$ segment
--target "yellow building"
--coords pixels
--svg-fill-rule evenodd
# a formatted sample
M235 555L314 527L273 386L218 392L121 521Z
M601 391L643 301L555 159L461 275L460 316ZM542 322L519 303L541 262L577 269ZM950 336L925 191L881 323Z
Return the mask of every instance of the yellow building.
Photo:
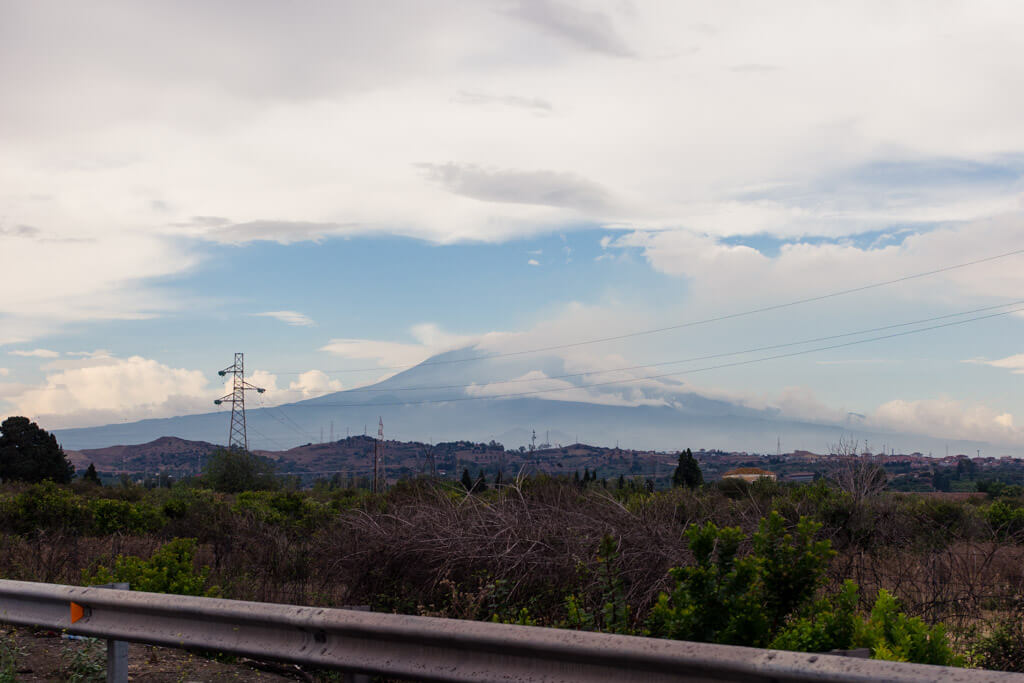
M743 467L727 471L722 476L723 479L741 479L748 482L753 482L762 479L766 479L777 480L776 473L758 468L750 467Z

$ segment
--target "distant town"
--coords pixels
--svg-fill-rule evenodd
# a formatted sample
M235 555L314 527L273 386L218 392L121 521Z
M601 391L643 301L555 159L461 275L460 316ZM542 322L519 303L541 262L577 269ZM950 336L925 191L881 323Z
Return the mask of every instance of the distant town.
M376 440L368 436L355 436L330 442L310 443L282 451L257 450L256 454L272 462L279 476L295 478L299 485L310 485L318 479L332 480L339 485L359 486L373 474L375 448L379 466L391 482L426 475L457 480L465 469L475 477L481 473L491 481L501 472L506 481L516 475L543 473L572 477L588 475L599 480L642 479L655 488L669 488L679 451L647 451L573 443L569 445L541 443L532 448L507 449L498 442L455 441L430 444L414 441ZM864 449L852 454L860 460L878 465L886 471L888 489L902 491L974 492L988 483L1024 484L1024 462L1016 458L958 454L932 456L922 453L875 453ZM201 473L205 460L220 447L208 442L164 437L148 443L66 452L78 471L94 465L102 477L112 480L126 475L135 480L174 481ZM733 475L749 480L765 477L781 482L806 483L828 476L847 455L803 451L764 453L735 452L701 449L692 450L708 482Z

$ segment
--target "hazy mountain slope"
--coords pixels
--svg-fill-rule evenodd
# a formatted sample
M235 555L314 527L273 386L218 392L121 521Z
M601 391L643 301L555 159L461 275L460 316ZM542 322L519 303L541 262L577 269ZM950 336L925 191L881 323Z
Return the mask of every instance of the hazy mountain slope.
M288 405L247 411L251 449L281 450L308 443L328 439L332 422L336 439L363 433L376 435L378 419L383 418L386 438L428 441L467 439L486 441L495 439L510 447L528 443L532 429L541 441L549 430L552 442L578 441L643 449L716 448L773 453L779 437L784 450L803 449L822 453L843 434L869 441L876 451L884 444L903 452L944 453L947 443L952 452L1007 454L1015 451L982 443L949 441L926 436L869 432L855 425L833 425L787 420L771 410L758 410L695 394L680 383L663 383L655 386L615 385L581 396L578 388L572 400L552 400L566 395L553 393L477 401L462 385L520 378L531 372L550 377L573 373L564 360L554 356L520 356L450 363L482 354L473 348L444 353L367 389L343 391ZM57 435L66 448L78 449L147 442L166 435L224 444L228 433L229 411L58 431ZM531 381L501 385L493 390L501 394L523 393L539 385ZM611 375L594 375L559 380L578 385L605 381ZM660 405L629 405L637 399L662 401Z

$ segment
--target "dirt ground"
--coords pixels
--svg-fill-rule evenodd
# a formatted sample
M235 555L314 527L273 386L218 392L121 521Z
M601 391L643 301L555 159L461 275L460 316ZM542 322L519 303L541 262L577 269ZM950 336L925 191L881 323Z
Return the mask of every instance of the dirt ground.
M69 639L58 633L0 626L0 683L11 681L39 682L76 681L104 681L106 672L106 641L90 639ZM331 679L314 676L283 664L265 664L241 658L234 658L217 661L185 651L132 644L129 648L129 680L159 683L169 682L180 683L215 681L310 681Z

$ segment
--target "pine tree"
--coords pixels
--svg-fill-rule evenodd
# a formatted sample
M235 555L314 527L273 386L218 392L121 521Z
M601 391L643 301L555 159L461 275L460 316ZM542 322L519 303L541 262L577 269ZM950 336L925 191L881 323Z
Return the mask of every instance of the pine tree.
M673 487L680 487L695 488L703 484L703 475L698 463L692 454L690 448L680 452L677 467L673 473L672 482Z
M17 481L35 482L50 480L60 483L69 483L74 473L74 469L53 435L25 417L12 416L0 423L0 482Z
M477 480L474 485L474 492L480 493L486 491L488 488L484 471L485 470L481 469L478 474Z
M503 486L503 481L502 470L499 470L496 475L494 483L494 487L497 489Z
M95 467L91 462L86 471L82 477L84 481L90 482L100 486L102 486L102 483L99 477Z
M624 475L620 473L617 482L616 486L617 490L623 490L625 487L625 480Z
M468 468L464 468L461 479L461 483L467 492L471 492L473 488L473 482L469 473Z

